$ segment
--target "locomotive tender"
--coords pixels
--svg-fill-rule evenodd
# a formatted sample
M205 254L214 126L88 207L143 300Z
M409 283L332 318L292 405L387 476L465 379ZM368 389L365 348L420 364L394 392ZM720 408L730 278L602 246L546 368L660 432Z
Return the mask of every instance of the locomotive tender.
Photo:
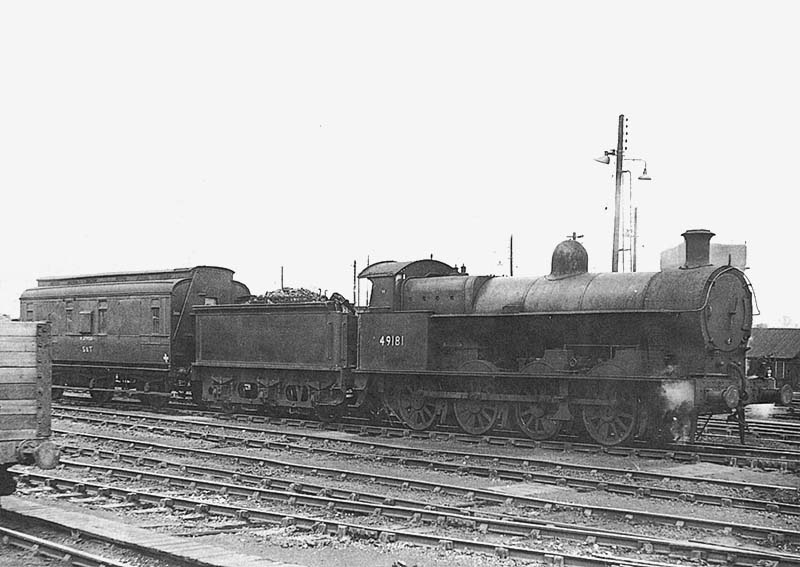
M184 269L45 278L37 279L38 287L25 290L20 299L21 309L20 318L24 321L48 321L52 324L53 347L52 361L53 397L58 399L66 387L88 389L93 399L102 402L110 400L116 390L131 393L154 407L164 407L173 391L188 391L188 374L195 355L194 326L191 311L194 305L231 303L249 295L247 287L232 279L233 271L222 267L198 266Z
M752 324L752 292L743 272L732 266L709 266L709 230L686 231L686 263L679 269L650 273L588 273L588 254L575 239L560 243L553 253L551 274L539 278L472 276L439 261L381 262L369 266L359 274L373 284L368 308L357 315L331 302L270 306L251 305L196 307L197 357L193 370L203 401L264 409L312 409L322 416L383 404L409 428L422 430L452 418L467 433L479 435L512 422L533 439L550 439L566 426L581 423L592 438L603 445L615 445L633 438L693 438L699 416L735 412L743 428L745 403L787 402L792 392L775 388L775 383L745 376L745 354Z
M267 411L282 409L313 411L322 419L330 419L345 411L349 405L362 406L366 383L356 376L357 317L347 302L326 300L315 302L276 304L248 304L195 308L197 339L197 357L192 369L192 383L202 386L202 400L232 409L255 405ZM358 400L353 399L357 392L361 394Z

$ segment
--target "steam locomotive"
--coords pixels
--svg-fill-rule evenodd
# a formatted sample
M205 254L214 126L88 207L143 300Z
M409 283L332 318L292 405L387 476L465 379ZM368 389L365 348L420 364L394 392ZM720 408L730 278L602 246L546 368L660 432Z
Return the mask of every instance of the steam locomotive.
M566 427L581 424L592 439L604 445L616 445L634 438L693 439L699 416L728 413L736 416L743 427L745 403L789 402L791 391L777 389L773 381L745 377L745 354L752 324L752 290L742 271L734 267L709 265L709 230L686 231L686 262L681 268L651 273L588 273L588 253L576 239L562 242L554 250L550 274L538 278L473 276L439 261L379 262L369 266L359 275L373 283L368 307L358 314L336 302L272 305L198 306L195 310L197 351L192 373L196 399L232 406L256 406L266 411L313 409L323 418L359 408L370 413L383 406L410 428L420 431L451 420L467 433L481 435L500 425L515 425L534 440L551 439Z
M72 281L40 280L40 287L22 294L22 319L71 312L57 301L73 301L71 323L54 324L54 336L60 330L53 371L63 385L69 372L84 377L101 400L131 376L148 401L161 404L176 388L188 391L197 403L272 412L314 412L323 420L354 412L372 416L386 411L411 429L423 430L441 423L455 423L468 434L483 435L495 428L515 426L533 439L545 440L580 424L592 439L604 445L616 445L634 438L693 439L701 416L729 413L744 425L744 405L764 402L789 403L791 390L776 388L773 380L745 376L745 354L752 324L752 290L742 271L734 267L709 265L710 231L686 231L686 263L680 268L651 273L588 273L588 253L577 240L566 240L555 247L550 274L538 278L475 276L435 260L372 263L358 275L373 284L368 306L358 312L340 296L296 303L240 302L250 292L223 268L194 268L200 273L217 270L218 277L193 283L161 273L150 274L158 289L124 288L145 275L89 277ZM143 318L144 327L123 338L123 327ZM137 292L136 306L122 312L126 294ZM78 288L102 285L87 295ZM147 312L161 296L158 313ZM106 333L100 333L100 320L106 320ZM75 325L76 305L81 326ZM172 318L161 318L162 307Z

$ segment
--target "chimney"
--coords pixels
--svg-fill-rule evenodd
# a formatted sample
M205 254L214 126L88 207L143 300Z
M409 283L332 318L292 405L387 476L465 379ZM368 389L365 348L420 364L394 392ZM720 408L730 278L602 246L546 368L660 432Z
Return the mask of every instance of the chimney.
M687 269L710 265L710 240L715 234L709 230L703 229L693 229L685 231L682 235L685 239L686 261L682 268Z

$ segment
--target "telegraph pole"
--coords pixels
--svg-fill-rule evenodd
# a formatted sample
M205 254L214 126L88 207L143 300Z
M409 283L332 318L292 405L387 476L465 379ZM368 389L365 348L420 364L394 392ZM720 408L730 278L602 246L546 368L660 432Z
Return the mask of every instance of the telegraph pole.
M510 237L509 254L509 269L510 275L512 278L514 274L513 269L513 233Z
M620 244L619 240L620 226L621 190L622 183L623 159L624 146L623 142L624 136L624 115L620 115L618 126L618 140L616 152L615 169L615 198L614 221L614 227L612 248L612 272L618 272L618 261Z
M635 272L637 271L637 266L638 226L638 207L635 207L634 210L633 233L632 256L632 271Z
M607 165L611 162L609 156L615 156L615 187L614 220L612 250L612 272L619 272L620 240L622 178L625 173L633 175L631 171L623 169L623 161L639 161L644 162L644 168L642 173L637 179L647 181L652 180L648 174L646 160L639 158L624 158L624 153L627 149L626 130L626 119L624 115L619 115L618 132L618 140L616 150L606 150L603 155L594 160ZM632 242L630 253L630 262L632 271L636 271L636 255L638 223L637 210L631 212L632 204L632 184L628 207L628 222L633 225L633 234L630 234L630 225L628 229L628 237Z

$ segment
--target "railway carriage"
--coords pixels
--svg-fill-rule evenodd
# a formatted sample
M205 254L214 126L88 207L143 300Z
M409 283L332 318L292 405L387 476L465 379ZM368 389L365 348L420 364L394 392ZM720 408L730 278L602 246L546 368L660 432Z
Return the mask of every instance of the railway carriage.
M163 407L174 390L188 392L188 373L194 358L194 323L191 313L193 306L232 303L250 294L247 287L233 279L233 270L205 265L191 268L157 271L118 273L39 279L37 287L25 291L21 297L21 319L25 321L46 320L52 323L53 347L53 395L57 399L66 387L88 389L94 399L102 402L110 399L115 391L131 393L155 407Z

